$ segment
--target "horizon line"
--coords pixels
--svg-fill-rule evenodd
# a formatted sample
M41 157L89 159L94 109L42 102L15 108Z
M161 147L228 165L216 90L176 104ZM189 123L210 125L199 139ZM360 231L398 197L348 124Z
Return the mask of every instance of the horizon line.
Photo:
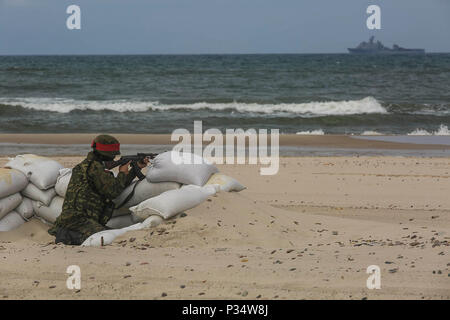
M304 53L277 53L272 53L43 53L21 54L6 54L0 53L0 56L163 56L187 56L204 55L202 56L211 55L209 56L218 55L328 55L343 55L365 56L365 55L352 54L348 52L326 52ZM450 54L450 52L425 52L425 54ZM368 56L377 56L377 54L369 55Z

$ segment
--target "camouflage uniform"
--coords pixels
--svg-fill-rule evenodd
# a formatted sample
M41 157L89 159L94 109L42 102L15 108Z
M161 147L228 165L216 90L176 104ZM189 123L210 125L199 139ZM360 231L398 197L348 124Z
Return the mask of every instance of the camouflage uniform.
M106 210L114 206L112 199L116 198L132 181L136 177L132 171L127 174L119 172L116 178L111 172L106 171L100 155L90 152L85 160L79 164L72 170L72 175L68 187L61 214L57 219L53 227L48 232L52 235L56 236L56 242L59 242L57 238L64 239L65 244L79 245L92 234L108 229L105 225L111 217L113 210Z

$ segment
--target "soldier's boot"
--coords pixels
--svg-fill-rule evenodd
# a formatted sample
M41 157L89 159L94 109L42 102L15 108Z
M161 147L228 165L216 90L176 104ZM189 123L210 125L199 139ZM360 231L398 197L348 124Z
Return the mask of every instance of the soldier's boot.
M56 244L61 242L66 245L81 245L84 240L85 237L80 233L75 231L63 228L58 228L57 233L56 231L55 242Z

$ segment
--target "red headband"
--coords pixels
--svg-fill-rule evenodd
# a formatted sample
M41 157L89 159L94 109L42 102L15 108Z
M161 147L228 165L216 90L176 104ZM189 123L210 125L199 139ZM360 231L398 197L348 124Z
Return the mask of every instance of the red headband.
M92 147L99 151L120 151L120 144L105 144L97 143L93 141L91 145L91 147Z

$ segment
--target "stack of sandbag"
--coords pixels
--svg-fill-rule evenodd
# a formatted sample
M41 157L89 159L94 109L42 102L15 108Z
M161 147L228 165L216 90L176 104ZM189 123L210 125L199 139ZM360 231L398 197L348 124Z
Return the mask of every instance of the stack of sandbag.
M206 160L190 153L184 153L174 162L172 156L179 156L181 153L166 152L159 155L153 159L152 164L148 169L146 179L135 182L126 188L122 194L114 200L117 207L129 208L134 207L149 200L157 198L168 193L169 195L178 190L184 184L199 186L203 186L208 180L212 174L218 171L217 168ZM144 220L150 216L149 213L144 219L144 214L138 215L132 210L127 210L125 215L116 214L106 225L112 228L122 228ZM183 206L183 208L192 207L201 202L198 198L194 196L194 200ZM167 219L171 214L161 217ZM172 212L177 210L172 207ZM182 200L175 203L183 203ZM184 188L181 193L184 194ZM129 195L132 195L131 199Z
M239 191L245 188L234 179L217 173L218 169L205 159L190 153L166 152L155 157L147 171L146 179L135 182L128 186L121 195L114 200L116 207L122 207L114 212L113 217L106 225L111 228L120 229L145 220L152 216L157 221L170 218L177 214L194 207L206 200L206 198L216 193L220 188L217 184L226 185L223 191ZM211 179L216 175L216 179Z
M35 215L49 222L54 222L56 218L61 213L63 198L56 196L55 186L59 173L63 166L56 161L48 158L29 154L19 155L9 161L5 167L14 169L20 171L28 178L29 182L21 192L21 194L25 200L20 211L29 213L31 208Z
M99 232L92 235L83 242L82 246L99 246L111 244L115 238L124 234L129 231L135 230L139 230L159 225L163 220L172 217L178 213L196 206L220 190L220 185L207 185L202 187L194 185L187 185L183 186L179 189L169 190L155 197L149 199L130 209L133 213L132 216L135 223L119 228Z
M134 182L123 191L114 201L115 205L120 208L114 211L112 219L108 222L107 226L115 229L121 229L142 221L147 221L147 226L156 224L177 214L196 206L218 191L240 191L246 188L236 180L219 173L217 168L205 159L190 153L166 152L157 156L153 161L147 172L146 179ZM54 223L56 219L61 213L64 200L72 173L72 169L62 167L58 162L51 159L29 154L18 156L8 162L5 169L0 169L0 195L0 230L10 230L23 223L34 214L49 223Z
M138 204L146 200L157 196L167 191L181 188L181 184L174 182L160 182L152 183L145 179L141 181L135 181L122 192L117 198L113 200L117 208L120 208L114 211L113 216L107 224L108 227L118 229L129 226L135 223L131 215L129 208Z
M179 213L197 206L209 197L219 191L223 191L227 192L234 191L240 192L246 188L235 179L219 173L217 168L206 159L190 153L181 153L173 151L163 153L157 156L153 161L147 172L146 178L153 183L161 183L164 181L175 181L184 185L178 190L172 190L164 192L157 196L152 197L130 208L134 222L139 222L144 220L153 215L158 215L164 219L168 219Z
M68 168L59 169L54 188L49 189L49 199L44 199L48 201L33 201L33 207L36 212L36 215L48 223L53 224L59 216L61 214L65 196L72 173L72 169Z
M114 201L115 205L118 209L114 210L113 216L108 223L107 226L111 228L117 229L129 226L134 223L131 216L131 212L128 208L150 198L158 195L166 191L180 188L181 184L174 182L169 182L151 183L145 179L141 181L135 181L122 192ZM59 175L56 182L55 189L57 196L55 199L59 199L65 197L73 169L65 168L59 171ZM56 200L50 204L50 208L45 211L46 221L49 217L57 219L53 214L54 213L62 208L62 201Z
M27 203L24 203L24 200L20 193L28 184L28 179L21 171L8 168L0 168L0 231L8 231L16 228L25 222L25 220L33 215L32 210L31 213L27 210Z
M196 185L183 185L180 189L167 191L157 196L142 202L138 205L130 208L134 222L141 222L153 215L158 215L164 219L168 219L186 210L196 207L209 197L215 194L220 190L220 186L216 184L212 184L201 187Z

